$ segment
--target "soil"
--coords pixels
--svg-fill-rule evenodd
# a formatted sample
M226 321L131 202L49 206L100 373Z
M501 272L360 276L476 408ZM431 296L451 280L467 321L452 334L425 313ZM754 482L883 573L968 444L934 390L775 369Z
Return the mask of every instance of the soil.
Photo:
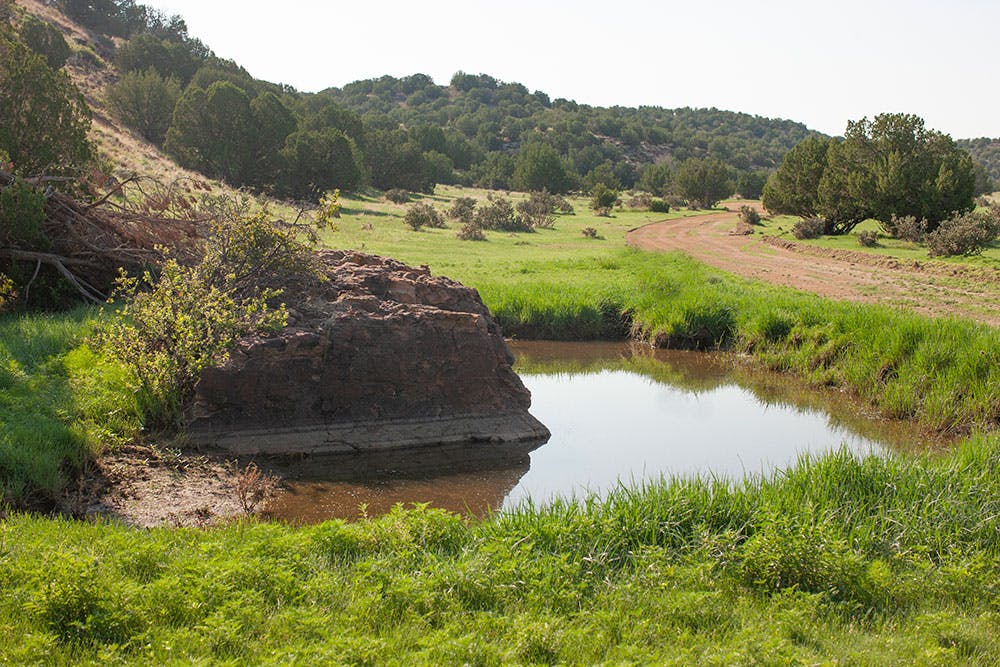
M626 240L630 246L652 251L681 251L706 264L745 277L794 288L832 299L889 305L932 316L956 316L1000 326L1000 272L990 268L966 266L934 261L916 262L870 253L823 248L766 235L737 235L732 233L739 221L735 210L746 202L736 202L728 211L653 223L628 232Z
M148 528L162 525L203 527L222 523L252 514L240 502L239 486L244 466L236 461L228 461L220 457L145 446L129 446L105 455L89 466L76 490L66 497L64 510L69 514L90 519L100 518L120 522L137 527Z

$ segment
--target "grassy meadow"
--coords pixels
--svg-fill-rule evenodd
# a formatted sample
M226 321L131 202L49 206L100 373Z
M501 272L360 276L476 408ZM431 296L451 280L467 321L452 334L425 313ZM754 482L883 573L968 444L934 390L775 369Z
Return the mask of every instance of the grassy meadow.
M743 483L680 479L621 489L608 498L528 506L476 522L425 507L400 508L383 518L300 527L244 521L218 528L138 530L108 522L88 523L23 514L13 508L55 506L87 461L143 432L123 369L86 348L87 335L108 312L88 309L62 314L0 317L0 483L8 508L0 510L0 659L13 664L651 664L988 665L1000 663L1000 435L991 433L1000 417L1000 332L959 320L933 320L884 307L841 303L725 275L677 254L650 254L624 248L626 230L669 215L617 210L610 219L591 216L584 200L573 200L577 214L557 217L554 229L521 234L489 233L486 242L459 241L453 228L412 231L400 220L405 208L363 195L345 198L339 228L323 237L326 244L395 256L476 287L508 333L523 338L587 339L637 337L673 347L733 349L750 365L794 374L815 385L840 387L868 408L936 430L973 435L947 455L858 460L842 452ZM444 210L456 195L485 196L486 192L440 188L430 200ZM597 239L583 236L585 226L599 230Z

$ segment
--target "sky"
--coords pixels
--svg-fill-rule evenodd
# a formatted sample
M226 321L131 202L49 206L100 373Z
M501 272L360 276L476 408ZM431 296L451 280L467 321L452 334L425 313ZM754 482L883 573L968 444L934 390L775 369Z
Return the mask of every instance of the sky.
M845 0L817 2L809 0L618 0L508 0L426 0L422 2L293 0L148 0L144 3L184 18L192 35L201 39L221 57L234 59L254 76L309 92L373 77L424 73L446 86L455 72L483 73L549 94L597 106L711 107L797 121L830 135L842 135L848 121L889 111L921 115L928 126L957 138L1000 137L1000 0Z

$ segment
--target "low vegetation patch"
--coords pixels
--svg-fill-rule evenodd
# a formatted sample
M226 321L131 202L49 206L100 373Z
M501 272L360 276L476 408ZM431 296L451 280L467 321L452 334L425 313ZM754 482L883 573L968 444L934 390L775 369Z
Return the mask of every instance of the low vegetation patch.
M792 233L794 237L801 240L808 239L814 239L818 238L824 234L825 226L825 222L819 218L808 218L795 223L792 229Z
M980 253L1000 235L1000 207L992 207L988 212L974 212L957 215L941 223L939 227L925 236L925 242L930 256L967 256Z
M659 482L615 491L605 500L560 501L546 507L523 506L476 524L425 506L395 509L385 517L353 524L336 521L305 528L244 522L213 530L134 530L121 526L10 516L0 524L3 541L0 654L13 663L172 662L181 654L185 662L438 664L645 663L718 664L719 660L765 664L845 662L849 664L996 663L1000 658L1000 625L994 613L1000 594L994 579L1000 548L1000 443L995 439L977 439L943 460L856 458L846 452L804 461L776 476L740 484L692 479Z

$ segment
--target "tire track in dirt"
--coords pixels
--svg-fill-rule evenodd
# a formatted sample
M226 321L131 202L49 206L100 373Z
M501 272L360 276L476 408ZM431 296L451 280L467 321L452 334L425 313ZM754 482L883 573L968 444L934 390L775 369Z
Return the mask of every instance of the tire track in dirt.
M827 249L774 237L731 235L738 221L738 212L728 211L652 223L630 231L626 237L627 245L649 251L681 251L701 262L736 275L794 288L833 299L895 306L932 316L956 316L1000 326L1000 272L989 268L969 267L941 262L913 262L871 253Z

